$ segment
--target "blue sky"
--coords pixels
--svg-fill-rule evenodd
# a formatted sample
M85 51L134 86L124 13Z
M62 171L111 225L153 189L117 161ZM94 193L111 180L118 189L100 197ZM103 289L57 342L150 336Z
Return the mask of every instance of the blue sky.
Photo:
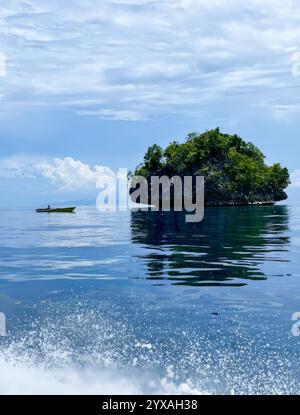
M16 206L84 198L95 194L94 172L102 172L101 166L134 168L140 161L147 146L155 142L164 145L174 139L182 139L191 131L202 131L218 126L225 132L236 133L258 145L266 155L268 162L280 162L288 167L293 175L293 186L290 191L292 198L300 196L300 141L298 136L300 123L300 6L297 0L256 0L244 2L236 0L93 0L30 0L1 0L0 13L0 206ZM6 59L6 73L1 72L4 55ZM77 186L69 185L70 181L79 181ZM84 171L88 178L84 182Z

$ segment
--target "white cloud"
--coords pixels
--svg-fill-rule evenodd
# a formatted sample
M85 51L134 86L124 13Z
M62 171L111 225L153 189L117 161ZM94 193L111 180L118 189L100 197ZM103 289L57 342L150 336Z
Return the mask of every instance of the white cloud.
M117 120L128 121L139 121L143 119L145 119L142 114L136 111L127 111L125 110L121 111L109 109L102 109L100 110L86 110L78 111L77 114L82 115L90 116L94 116L105 119Z
M7 76L0 81L0 95L5 112L20 110L29 106L39 106L63 107L83 116L92 115L108 119L134 121L146 119L164 114L174 115L200 112L209 106L216 117L219 107L223 117L229 116L231 107L241 108L245 111L256 106L268 112L274 108L300 107L299 95L295 86L300 86L299 79L292 76L292 55L300 50L300 10L298 0L253 0L249 2L233 0L75 0L64 2L58 0L1 0L0 33L3 51L7 57ZM267 108L270 101L274 107ZM281 115L288 112L279 110Z
M17 178L34 177L30 171L30 167L36 165L34 164L44 162L47 160L43 156L35 155L21 154L13 155L9 157L0 160L0 178Z
M66 157L63 159L56 158L51 162L47 163L43 162L30 166L28 170L35 175L40 175L48 180L52 183L66 189L74 190L96 188L97 181L100 177L107 176L112 176L113 172L107 167L97 165L92 167L84 163L79 160L75 160L70 157Z
M96 189L96 184L98 179L108 177L115 177L115 173L109 168L104 166L96 165L92 167L79 160L76 160L71 157L65 157L64 159L56 158L51 160L35 156L20 155L22 156L13 156L6 159L0 160L0 177L5 178L39 178L46 179L50 184L54 185L57 189L70 190L83 190Z

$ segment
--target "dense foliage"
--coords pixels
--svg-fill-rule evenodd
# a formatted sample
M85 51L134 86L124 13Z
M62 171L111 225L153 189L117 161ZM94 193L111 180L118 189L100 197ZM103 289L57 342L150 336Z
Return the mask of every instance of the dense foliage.
M264 161L265 157L259 149L250 142L246 142L237 135L222 134L218 128L199 135L195 133L189 134L185 142L181 144L175 141L169 144L164 151L159 145L155 144L148 149L144 157L144 162L136 170L135 174L149 178L154 175L203 175L205 179L205 196L208 204L235 204L276 201L286 199L286 195L283 190L289 185L289 171L277 163L271 166L267 166Z

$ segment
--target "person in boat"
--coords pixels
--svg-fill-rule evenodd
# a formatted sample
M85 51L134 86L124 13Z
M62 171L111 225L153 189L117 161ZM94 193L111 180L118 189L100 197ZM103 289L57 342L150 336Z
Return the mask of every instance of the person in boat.
M51 206L49 204L47 208L49 211L51 208Z

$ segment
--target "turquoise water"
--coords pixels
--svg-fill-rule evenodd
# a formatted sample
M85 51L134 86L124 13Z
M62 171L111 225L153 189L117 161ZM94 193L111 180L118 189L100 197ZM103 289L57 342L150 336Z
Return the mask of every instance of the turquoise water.
M197 224L186 224L182 214L147 212L99 212L93 207L80 207L76 214L39 214L27 209L0 210L0 311L5 313L7 321L7 336L0 338L0 393L219 393L230 394L259 393L300 393L300 338L292 335L292 315L300 310L300 205L274 207L206 208L204 222Z

